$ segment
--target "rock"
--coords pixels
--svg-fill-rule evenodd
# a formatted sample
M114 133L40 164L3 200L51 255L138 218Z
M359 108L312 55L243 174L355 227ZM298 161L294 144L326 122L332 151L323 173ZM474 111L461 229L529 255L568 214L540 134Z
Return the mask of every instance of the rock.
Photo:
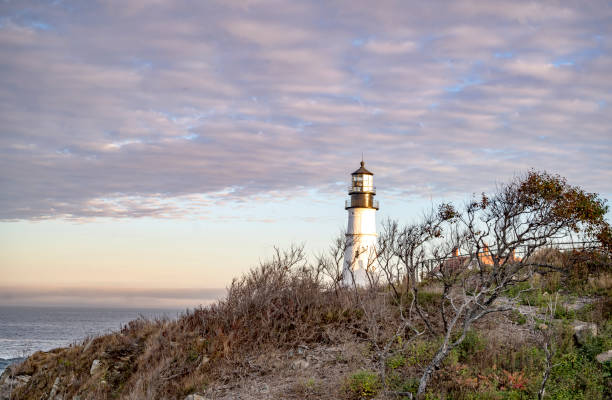
M61 378L57 377L54 382L52 386L51 390L49 394L49 399L56 399L56 396L58 392L60 389L60 379Z
M90 339L89 339L85 346L83 348L82 353L86 353L91 347L94 341L94 339L92 338Z
M210 361L209 357L205 356L204 355L200 363L200 367L204 366Z
M90 375L94 375L102 368L102 364L100 360L98 359L94 359L96 360L93 360L90 370Z
M585 344L587 339L592 336L597 336L597 325L592 323L578 322L574 327L574 336L577 343L581 346Z
M25 360L25 358L19 357L15 358L10 358L8 359L0 358L0 371L4 371L11 366L14 365L18 364ZM0 374L1 376L4 372Z
M293 365L294 369L304 369L308 368L310 364L309 363L308 361L300 359L293 361Z
M608 351L601 353L596 356L596 360L602 364L612 360L612 350L608 350Z
M191 394L187 396L184 400L206 400L206 398L198 394Z
M0 377L0 400L9 400L11 397L11 393L16 389L27 385L31 378L31 376L27 375L21 375L13 376L13 371L10 365L3 373Z

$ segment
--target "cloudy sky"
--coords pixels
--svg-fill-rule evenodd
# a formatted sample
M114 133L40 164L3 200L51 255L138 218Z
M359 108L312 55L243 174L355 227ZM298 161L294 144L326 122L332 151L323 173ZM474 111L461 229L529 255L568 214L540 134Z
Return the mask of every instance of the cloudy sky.
M609 199L612 191L612 3L608 1L448 1L173 1L167 0L51 1L1 0L0 7L0 269L5 294L31 293L82 293L83 288L125 291L157 288L162 294L170 288L221 288L234 276L265 257L273 246L302 241L313 251L323 248L345 223L343 205L348 177L364 154L367 166L374 170L382 216L408 220L433 201L465 198L532 168L551 171Z

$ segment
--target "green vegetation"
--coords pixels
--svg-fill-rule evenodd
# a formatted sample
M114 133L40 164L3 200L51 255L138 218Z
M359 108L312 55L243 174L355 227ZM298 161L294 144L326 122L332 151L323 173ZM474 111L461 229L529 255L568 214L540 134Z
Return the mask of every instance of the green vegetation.
M314 399L386 399L409 398L417 392L419 399L537 399L545 373L549 373L544 399L612 399L611 365L597 361L598 354L612 348L612 261L610 255L612 236L603 216L607 208L604 201L549 174L530 172L523 180L517 179L490 198L483 194L460 212L446 203L420 223L400 228L397 223L388 223L378 238L378 264L384 276L365 288L339 286L346 237L342 234L328 254L308 263L303 246L275 252L273 258L231 283L226 297L213 305L189 311L176 320L133 320L118 332L86 340L82 344L35 354L8 373L23 378L11 394L12 399L48 398L53 389L64 398L85 398L93 400L156 398L184 400L187 395L197 393L213 398L230 396ZM599 250L560 250L541 247L519 259L511 257L515 242L497 243L497 262L482 262L476 252L470 262L445 256L454 249L488 241L483 232L495 230L495 238L523 238L542 233L540 244L558 233L560 228L600 238ZM430 274L421 282L413 278L424 264L414 264L410 255L426 254L425 245L436 248L428 265ZM574 327L596 324L597 335L587 337L583 328L575 338ZM466 225L464 221L482 221L483 226ZM495 249L490 245L488 259L493 260ZM521 309L506 312L509 306ZM538 233L528 230L538 225Z
M509 316L512 321L519 325L524 325L527 321L527 317L523 314L516 310L512 310Z
M465 362L471 357L472 357L484 349L484 341L480 335L474 330L469 330L466 335L464 340L453 351L457 353L457 362Z
M391 357L387 359L386 364L387 362L387 368L391 369L392 370L399 368L405 365L406 363L406 359L404 355L402 354L395 354L397 355Z
M376 328L380 330L380 344L392 337L393 331L384 329L392 325L398 316L393 301L379 301L381 292L363 293L358 308L351 292L322 291L302 269L287 270L281 267L296 258L289 253L286 257L234 284L227 299L210 308L194 310L176 321L158 321L136 320L125 326L120 332L85 341L82 345L33 355L17 369L16 373L32 376L31 384L14 392L14 399L45 397L57 377L66 385L63 390L70 396L87 394L91 399L144 398L151 392L157 397L183 400L187 394L213 390L223 382L231 382L237 370L244 369L246 376L262 377L261 373L278 374L288 367L271 367L276 361L252 364L269 350L271 360L282 359L305 343L310 349L319 346L348 346L355 350L330 353L328 360L329 369L324 379L300 378L288 389L296 398L315 399L334 399L409 398L385 393L416 393L422 370L437 352L443 339L440 335L423 334L412 341L401 335L394 338L388 354L381 360L376 343L364 341L364 332L371 328L372 309L377 309ZM518 304L529 305L536 316L532 318L515 310L507 313L507 318L494 315L469 329L463 341L451 351L434 376L423 398L438 399L532 399L537 397L546 363L546 355L539 340L542 334L551 334L553 350L550 373L544 400L586 399L601 400L611 397L612 365L597 362L596 356L612 347L612 300L609 296L581 297L585 288L565 287L557 292L548 292L543 288L551 286L545 276L537 275L532 279L510 288L504 294L509 298L516 298ZM440 289L430 282L419 287L418 296L423 312L433 315L442 302ZM573 337L575 320L597 324L598 335L586 338L580 346ZM552 303L556 304L553 320L540 327L545 319L543 315ZM94 359L101 360L101 371L90 376L90 368ZM594 273L583 281L592 283L598 275ZM420 330L425 327L417 317L414 323ZM346 366L353 372L335 373ZM384 374L376 369L383 360ZM460 332L454 332L451 339L456 340ZM310 366L314 372L320 366Z
M346 384L346 390L349 399L362 400L375 398L381 388L381 384L380 379L376 373L371 371L359 371L350 376Z
M583 355L576 351L573 351L568 353L562 354L554 360L554 364L551 374L551 381L547 388L548 395L551 400L568 400L572 399L585 400L593 400L604 399L604 395L603 372L594 362L590 361Z
M396 337L384 362L384 376L376 369L380 360L375 345L353 346L363 341L363 332L370 328L367 309L356 308L349 292L344 297L329 291L324 296L299 269L293 273L279 268L285 262L278 262L279 269L266 269L265 283L260 273L252 274L248 280L234 284L227 299L212 308L194 310L177 321L156 321L136 320L125 326L120 332L85 341L83 345L32 355L16 372L32 376L32 384L15 392L14 398L38 398L48 394L56 376L65 382L77 382L63 390L70 396L96 393L93 399L145 398L147 393L156 393L156 397L182 399L189 393L203 393L231 380L239 365L259 377L262 371L274 374L272 364L252 365L252 360L263 355L261 348L292 354L297 345L306 344L311 348L333 344L354 347L353 351L342 351L328 354L329 371L335 371L347 365L355 372L329 373L325 379L300 378L289 388L296 398L315 399L334 399L409 398L403 395L386 397L383 393L416 393L422 368L432 359L442 342L442 336L426 334L408 342L403 336ZM492 317L468 330L464 340L451 351L432 380L424 399L532 399L537 397L547 358L537 335L550 332L554 349L549 380L546 386L545 400L584 399L602 400L610 397L611 363L598 363L595 356L612 348L612 301L608 296L590 297L583 307L568 307L582 297L568 289L551 293L545 292L546 278L537 276L508 290L506 294L542 314L553 299L557 302L554 320L539 330L543 317L529 318L515 310L502 317ZM397 316L392 302L378 302L380 296L373 292L372 297L361 298L379 308L378 327L390 326ZM433 313L442 300L439 290L429 283L418 291L424 312ZM598 335L586 339L581 346L573 338L574 319L598 325ZM100 372L91 376L89 370L94 359L102 360ZM383 339L391 335L392 331L382 331Z

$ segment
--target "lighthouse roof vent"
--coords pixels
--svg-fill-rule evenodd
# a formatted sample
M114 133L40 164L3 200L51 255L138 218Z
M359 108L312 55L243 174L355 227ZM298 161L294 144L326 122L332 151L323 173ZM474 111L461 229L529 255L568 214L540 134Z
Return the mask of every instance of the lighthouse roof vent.
M360 164L360 168L353 172L351 175L360 175L365 174L370 175L374 175L373 173L367 170L364 166L364 161L361 161Z

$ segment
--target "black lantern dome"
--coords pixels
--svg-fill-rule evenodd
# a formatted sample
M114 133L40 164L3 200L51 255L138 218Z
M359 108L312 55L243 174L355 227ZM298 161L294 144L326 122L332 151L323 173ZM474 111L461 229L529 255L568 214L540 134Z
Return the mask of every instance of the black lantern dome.
M349 186L348 191L351 200L346 200L345 209L354 208L368 208L377 209L379 208L378 203L374 198L376 194L376 189L373 184L373 173L366 169L364 161L361 161L359 169L352 173L351 186Z
M351 174L354 175L371 175L373 176L374 174L366 169L364 161L361 161L360 164L360 168Z

